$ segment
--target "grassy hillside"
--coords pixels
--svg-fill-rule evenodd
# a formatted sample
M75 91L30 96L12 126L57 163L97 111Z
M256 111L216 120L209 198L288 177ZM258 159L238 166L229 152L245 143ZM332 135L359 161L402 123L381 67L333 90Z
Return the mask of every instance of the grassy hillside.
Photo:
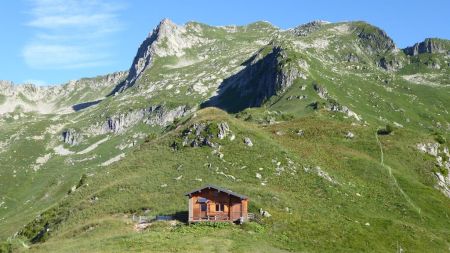
M393 135L380 137L380 144L376 143L376 128L352 125L349 120L336 120L326 112L304 118L271 125L260 125L241 121L215 109L206 109L198 112L197 116L178 126L176 130L144 144L117 165L102 169L87 178L83 185L59 204L49 209L38 219L23 230L24 235L30 231L39 231L47 222L50 226L47 242L31 246L32 252L93 252L149 251L156 252L179 251L198 251L252 252L264 245L263 252L308 251L334 252L339 251L394 251L401 248L410 252L443 252L449 248L449 200L433 188L433 183L424 176L434 165L415 149L414 144L427 138L409 130L397 130ZM185 192L208 183L221 185L250 196L250 211L257 213L260 207L273 215L243 226L188 226L181 224L174 226L164 222L156 223L143 232L133 231L132 214L143 214L143 210L150 210L150 215L173 215L187 210ZM221 145L222 159L209 147L181 147L177 150L171 149L171 143L179 139L182 132L195 122L219 123L227 122L236 137L234 141L213 139ZM249 137L255 145L249 148L243 142L243 137ZM347 130L355 133L355 139L345 139ZM384 154L384 166L380 162L380 145ZM303 137L296 134L298 129L305 131ZM256 173L262 174L262 179L257 179ZM317 165L323 174L318 173ZM15 241L17 247L22 247Z

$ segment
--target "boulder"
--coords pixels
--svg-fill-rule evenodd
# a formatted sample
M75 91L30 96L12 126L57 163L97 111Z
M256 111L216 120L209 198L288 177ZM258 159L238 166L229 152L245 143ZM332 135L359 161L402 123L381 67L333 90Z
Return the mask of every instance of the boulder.
M271 217L272 216L269 212L264 210L263 210L261 207L259 211L261 216L266 217Z
M217 137L222 140L223 139L228 135L231 131L227 123L226 122L222 122L218 124L218 135Z
M420 143L416 146L418 150L422 152L430 155L436 157L438 154L439 144L437 143L430 143L422 144L424 143Z
M246 137L244 139L245 146L246 145L250 147L254 146L253 145L253 144L250 138Z
M325 99L327 99L329 95L328 96L328 92L326 88L316 83L314 83L313 86L314 90L316 91L320 98Z
M348 131L345 137L348 139L353 139L355 137L354 133L353 133L349 131L349 133Z
M299 130L295 133L299 136L304 136L304 130L300 130L302 129Z

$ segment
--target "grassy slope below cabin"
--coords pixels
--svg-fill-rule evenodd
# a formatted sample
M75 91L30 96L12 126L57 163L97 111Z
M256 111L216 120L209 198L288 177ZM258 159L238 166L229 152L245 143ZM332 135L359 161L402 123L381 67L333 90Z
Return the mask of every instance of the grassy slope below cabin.
M374 134L376 129L362 126L352 126L348 120L331 119L331 114L318 113L300 120L293 120L268 126L258 125L240 120L214 109L206 109L173 132L145 144L122 161L89 177L81 188L66 198L54 209L49 211L50 220L59 224L51 227L49 241L31 246L31 252L113 252L136 251L161 252L268 252L301 251L332 252L356 251L391 252L401 248L409 252L445 252L450 246L449 214L450 210L449 200L433 188L430 172L434 162L417 152L413 146L427 137L405 129L397 130L393 135L380 137L386 166L380 165L380 148ZM163 214L168 215L188 210L184 192L208 183L217 184L250 196L250 212L256 212L260 207L270 212L272 217L262 219L261 223L250 223L244 226L171 226L165 222L155 224L143 232L135 232L130 217L132 213L140 214L145 209L149 209L151 215ZM213 149L208 147L185 147L175 152L169 147L181 132L194 122L218 122L227 121L237 138L233 141L220 139L223 160L212 153ZM317 175L316 166L327 172L334 182ZM241 141L245 137L251 138L255 146L249 148ZM355 139L344 138L347 131L355 132ZM277 162L285 170L276 176ZM299 128L305 132L303 138L295 133ZM25 249L16 241L17 249ZM51 213L59 213L55 219ZM255 177L260 172L262 179Z

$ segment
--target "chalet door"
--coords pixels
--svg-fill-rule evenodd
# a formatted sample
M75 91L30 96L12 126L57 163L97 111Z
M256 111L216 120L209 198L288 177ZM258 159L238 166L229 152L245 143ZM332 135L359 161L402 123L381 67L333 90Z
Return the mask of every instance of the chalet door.
M202 219L206 219L207 217L207 212L208 206L207 208L207 203L201 203L200 206L200 216Z

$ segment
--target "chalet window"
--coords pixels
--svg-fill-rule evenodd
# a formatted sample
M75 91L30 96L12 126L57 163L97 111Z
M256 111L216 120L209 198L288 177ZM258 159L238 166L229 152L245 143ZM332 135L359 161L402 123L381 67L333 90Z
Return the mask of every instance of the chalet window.
M216 212L223 212L224 210L224 204L218 203L216 205Z
M204 203L202 203L201 206L201 210L202 212L206 212L207 210L207 205Z
M208 200L205 198L202 197L198 198L198 203L206 203Z

